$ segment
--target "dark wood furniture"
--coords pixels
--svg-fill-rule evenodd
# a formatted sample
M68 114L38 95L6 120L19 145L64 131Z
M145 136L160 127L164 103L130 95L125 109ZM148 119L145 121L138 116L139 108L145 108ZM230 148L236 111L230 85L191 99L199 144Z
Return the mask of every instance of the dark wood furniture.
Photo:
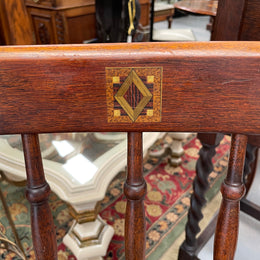
M217 8L218 4L218 0L183 0L179 1L174 4L174 8L192 13L196 14L200 14L212 16L216 16Z
M150 21L150 0L138 0L139 4L140 2L141 10L141 14L139 23L143 25L141 26L145 26L149 25Z
M125 194L127 199L125 245L127 259L144 259L145 245L145 217L143 201L146 190L146 185L142 175L142 131L217 132L233 133L228 175L222 187L223 199L215 243L215 260L232 259L235 249L237 234L239 203L245 189L242 183L242 174L248 134L260 134L260 75L259 71L260 53L260 43L222 43L212 42L210 43L160 43L70 46L22 47L0 47L0 116L1 120L0 134L22 134L27 172L27 197L31 204L31 214L33 241L37 259L52 260L57 258L55 231L48 202L49 187L44 176L37 133L65 132L122 131L128 132L128 174L125 186ZM209 96L214 91L214 102Z
M159 2L160 3L155 2L154 13L154 22L158 22L166 20L168 21L168 26L169 30L171 28L172 20L174 13L174 8L173 4L166 4Z
M81 43L95 39L97 37L96 22L96 4L95 0L38 0L25 0L26 7L32 24L37 44L47 44L70 43ZM113 1L113 11L111 8L111 1L97 0L98 7L104 5L104 8L99 8L98 22L100 17L104 19L114 19L116 13L118 16L117 10L126 9L124 21L128 18L127 5L127 1ZM150 0L139 0L141 11L140 23L145 26L149 24L149 20ZM120 26L120 22L114 21L113 26ZM107 26L101 20L98 26ZM105 9L106 5L110 7L109 10ZM98 27L99 32L102 29ZM128 27L127 23L124 27Z
M212 26L214 22L214 19L216 15L218 5L218 1L220 0L182 0L180 1L175 3L174 6L177 9L175 10L180 10L191 13L196 14L202 15L206 15L210 16L210 21L208 25L207 23L207 30L212 31Z
M29 18L27 14L25 6L23 1L9 0L2 0L0 3L0 45L15 45L34 44L35 42L34 37L33 39L32 29Z
M85 40L89 40L96 37L95 0L77 0L73 1L61 0L42 0L44 1L25 0L26 7L33 27L33 31L35 35L37 44L46 44L69 43L81 43Z
M154 25L156 14L155 4L156 0L152 0L151 2L151 6L150 25L150 30L149 41L157 41L166 42L173 41L171 42L184 41L195 41L195 38L193 33L192 30L188 29L160 29L154 30Z
M217 14L213 28L211 40L216 41L233 41L237 40L244 41L260 41L260 2L257 0L239 0L235 1L229 0L223 0L219 2ZM229 11L232 10L232 12Z
M204 195L208 187L207 177L213 168L212 159L215 153L215 149L218 145L222 137L219 135L203 133L198 136L202 144L202 147L200 151L200 157L197 163L196 170L197 177L196 178L193 185L194 194L191 199L191 207L188 214L188 222L186 226L186 238L179 251L179 259L184 260L197 259L197 255L201 248L212 233L209 229L206 238L196 237L200 230L199 223L203 216L201 210L206 203ZM241 40L254 41L260 41L260 2L257 0L240 0L236 1L228 0L221 0L219 3L211 37L211 40L216 41L237 41ZM249 145L247 146L246 161L244 172L245 177L250 171L250 165L255 158L254 154L256 147L260 147L259 137L249 136ZM243 199L240 207L253 216L259 216L259 208L254 207L254 204L249 210L249 204L247 200Z

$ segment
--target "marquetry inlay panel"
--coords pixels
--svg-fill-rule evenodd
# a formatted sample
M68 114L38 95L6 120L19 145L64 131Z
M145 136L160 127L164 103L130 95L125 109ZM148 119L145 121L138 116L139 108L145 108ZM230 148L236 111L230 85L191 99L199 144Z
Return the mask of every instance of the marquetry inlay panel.
M108 115L108 122L157 122L161 121L161 103L162 81L162 68L158 67L137 68L106 68L107 99Z

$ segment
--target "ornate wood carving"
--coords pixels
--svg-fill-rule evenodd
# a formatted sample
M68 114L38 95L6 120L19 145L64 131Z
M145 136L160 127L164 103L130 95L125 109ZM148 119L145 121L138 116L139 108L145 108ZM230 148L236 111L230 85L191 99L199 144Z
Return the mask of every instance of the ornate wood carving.
M38 134L23 134L22 137L25 160L27 177L27 187L26 196L31 205L31 221L33 241L34 248L35 250L36 258L40 260L52 260L57 259L57 255L56 234L52 216L50 208L48 204L48 197L50 192L50 188L45 179L44 174L40 149L39 145Z
M237 242L238 232L240 201L245 193L245 187L243 183L243 174L244 164L247 142L247 136L238 134L233 134L232 138L229 162L227 177L222 185L221 190L223 197L221 207L219 213L217 225L216 230L214 248L214 259L219 260L229 260L234 258L235 251Z
M56 13L55 17L56 23L57 37L59 45L60 44L64 44L65 42L64 34L65 32L64 26L63 17L60 13Z
M56 13L55 17L56 23L56 27L57 33L58 43L63 44L61 43L65 43L64 32L65 31L64 28L63 18L61 14L60 13Z
M125 220L125 256L127 260L134 260L145 259L145 217L145 213L144 208L143 199L146 193L146 183L143 177L143 155L142 136L142 132L129 132L128 135L128 172L127 179L124 186L124 192L127 199L126 215Z
M198 138L201 141L202 147L199 152L199 158L196 164L196 175L195 179L193 183L193 193L191 199L190 208L188 214L188 221L185 229L186 233L186 237L184 242L181 246L179 253L179 259L197 259L195 255L197 247L197 242L196 235L200 232L199 221L203 218L202 209L206 203L205 194L208 189L209 184L208 179L209 174L213 171L213 166L212 159L216 153L215 149L219 144L223 137L223 134L198 134Z
M45 24L43 23L39 23L38 30L38 32L41 44L50 44L50 36L47 28Z

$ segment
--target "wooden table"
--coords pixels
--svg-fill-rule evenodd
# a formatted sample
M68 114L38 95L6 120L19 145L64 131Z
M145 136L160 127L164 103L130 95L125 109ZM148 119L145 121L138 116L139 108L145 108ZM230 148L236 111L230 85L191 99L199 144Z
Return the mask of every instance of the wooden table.
M210 31L212 31L212 24L214 23L214 19L216 15L217 11L218 4L218 0L183 0L178 2L177 1L174 5L174 8L192 13L196 14L207 15L211 16L211 18L209 24L207 25L207 29Z
M166 20L168 21L168 28L171 28L172 19L174 12L174 8L173 4L166 4L162 2L155 2L154 5L154 22L158 22Z
M215 17L216 15L218 3L218 0L181 0L183 1L176 2L174 5L175 8L178 9L189 12L197 14L201 14L206 15L213 16Z

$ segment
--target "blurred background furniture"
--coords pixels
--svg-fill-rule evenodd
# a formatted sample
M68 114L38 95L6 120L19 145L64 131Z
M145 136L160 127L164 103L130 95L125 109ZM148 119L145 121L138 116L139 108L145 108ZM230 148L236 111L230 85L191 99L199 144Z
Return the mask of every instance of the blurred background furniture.
M29 18L23 1L9 0L1 0L0 3L0 45L13 45L34 44L35 42L32 31L30 22L30 18Z
M63 200L69 204L70 214L75 218L71 228L64 238L64 242L71 250L78 260L95 259L99 259L106 254L107 248L114 233L113 228L106 223L99 215L99 203L104 197L108 186L113 178L126 166L127 150L126 133L71 133L69 134L46 134L40 135L40 140L44 170L48 181L52 190ZM26 177L22 147L20 136L1 136L0 141L0 169L3 174L5 179L12 183L20 183L25 181ZM148 149L164 133L158 133L144 133L144 156Z
M212 24L214 23L214 19L216 15L218 3L219 0L182 0L180 1L175 3L174 6L177 10L181 10L187 12L195 14L205 15L209 15L211 17L210 22L207 26L207 29L211 31L212 29Z
M51 1L47 0L40 1L30 0L25 0L26 8L30 19L37 44L46 44L69 43L82 43L85 41L90 41L97 38L96 23L96 4L95 0L84 0L86 1L78 0L73 1L67 0L55 0ZM144 26L149 25L150 0L139 0L142 14L140 18L140 23ZM111 12L112 2L110 1L108 6L110 7L106 14L104 6L104 1L100 0L97 0L97 8L99 8L99 1L102 6L103 10L99 10L111 19ZM120 8L127 8L127 1L123 0L122 3L123 7L118 5L118 1L113 7L114 15L120 11ZM128 12L125 15L128 20Z
M205 15L216 16L217 7L218 3L219 0L183 0L179 1L174 4L174 8L189 12L196 14L201 14Z
M150 25L150 41L194 41L196 40L192 31L193 30L187 29L174 29L174 24L172 29L154 29L155 16L156 12L156 0L152 0L151 2L151 6Z
M174 8L173 4L168 3L163 1L155 1L154 6L154 16L153 23L158 22L166 20L168 21L168 29L172 28L171 27L173 17L174 13Z

